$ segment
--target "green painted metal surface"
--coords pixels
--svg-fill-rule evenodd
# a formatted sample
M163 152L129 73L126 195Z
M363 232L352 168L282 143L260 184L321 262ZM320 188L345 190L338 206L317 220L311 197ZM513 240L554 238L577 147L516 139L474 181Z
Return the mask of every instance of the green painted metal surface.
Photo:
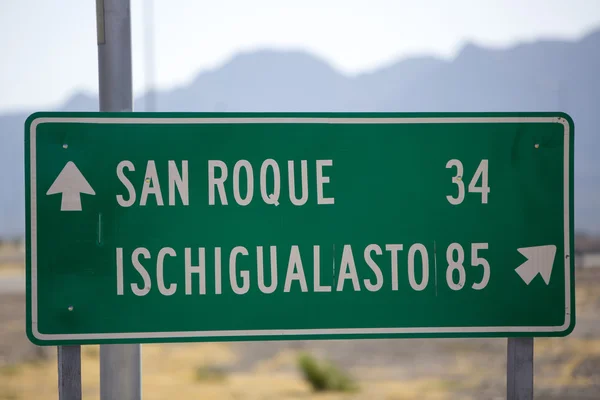
M398 337L563 336L572 331L575 321L573 250L573 121L564 113L337 114L71 113L35 113L25 122L27 238L27 333L36 344Z

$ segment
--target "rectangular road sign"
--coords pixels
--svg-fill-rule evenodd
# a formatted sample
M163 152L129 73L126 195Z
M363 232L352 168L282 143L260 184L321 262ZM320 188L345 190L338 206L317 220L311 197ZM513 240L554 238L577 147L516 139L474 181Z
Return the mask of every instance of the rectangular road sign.
M399 337L453 337L565 336L575 325L573 245L573 121L564 113L409 114L115 113L35 113L26 121L27 331L31 341L40 344Z

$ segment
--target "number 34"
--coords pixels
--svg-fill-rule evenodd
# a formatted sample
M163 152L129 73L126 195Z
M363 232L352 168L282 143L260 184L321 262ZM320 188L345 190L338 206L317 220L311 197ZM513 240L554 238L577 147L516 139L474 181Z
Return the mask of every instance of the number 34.
M488 183L488 159L483 159L480 163L474 175L469 184L468 189L469 193L481 193L481 200L483 204L488 204L488 195L490 191ZM458 187L458 193L456 198L450 195L445 196L451 205L457 205L462 203L465 197L465 186L463 180L463 166L462 161L455 159L447 161L446 168L456 168L456 175L452 179L452 183L455 183ZM477 183L481 177L481 186L477 187Z

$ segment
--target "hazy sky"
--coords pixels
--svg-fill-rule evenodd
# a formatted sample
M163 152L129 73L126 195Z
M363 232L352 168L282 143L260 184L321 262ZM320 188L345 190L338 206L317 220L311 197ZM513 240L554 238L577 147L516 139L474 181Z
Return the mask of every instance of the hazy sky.
M468 41L490 46L507 46L515 42L546 38L576 39L594 28L600 28L600 0L360 0L236 0L153 0L155 12L154 22L156 85L162 89L184 84L200 71L219 66L238 52L266 48L301 49L315 54L346 74L357 74L410 55L433 54L450 58ZM97 62L95 0L0 0L0 111L24 109L48 109L63 101L79 89L97 93ZM152 0L132 0L133 69L135 94L144 90L144 5Z

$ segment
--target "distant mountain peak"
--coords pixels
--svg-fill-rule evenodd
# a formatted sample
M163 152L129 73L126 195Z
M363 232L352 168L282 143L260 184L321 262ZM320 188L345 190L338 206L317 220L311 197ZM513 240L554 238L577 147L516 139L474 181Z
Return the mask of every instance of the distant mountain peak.
M596 43L600 42L600 28L598 28L588 32L581 40L581 42L588 43L593 42L591 43Z
M507 50L505 49L496 49L485 47L474 42L465 42L457 53L454 59L454 62L470 62L477 59L487 57L493 54L500 54Z
M81 91L77 92L67 99L61 108L61 110L66 111L98 111L99 107L98 99L97 95L86 92Z
M318 69L332 73L337 73L330 64L323 60L314 56L303 50L283 50L266 48L253 51L248 51L237 53L228 60L219 68L212 71L213 73L218 72L220 73L254 71L258 69L268 70L303 69ZM197 76L197 79L203 75L202 73Z

